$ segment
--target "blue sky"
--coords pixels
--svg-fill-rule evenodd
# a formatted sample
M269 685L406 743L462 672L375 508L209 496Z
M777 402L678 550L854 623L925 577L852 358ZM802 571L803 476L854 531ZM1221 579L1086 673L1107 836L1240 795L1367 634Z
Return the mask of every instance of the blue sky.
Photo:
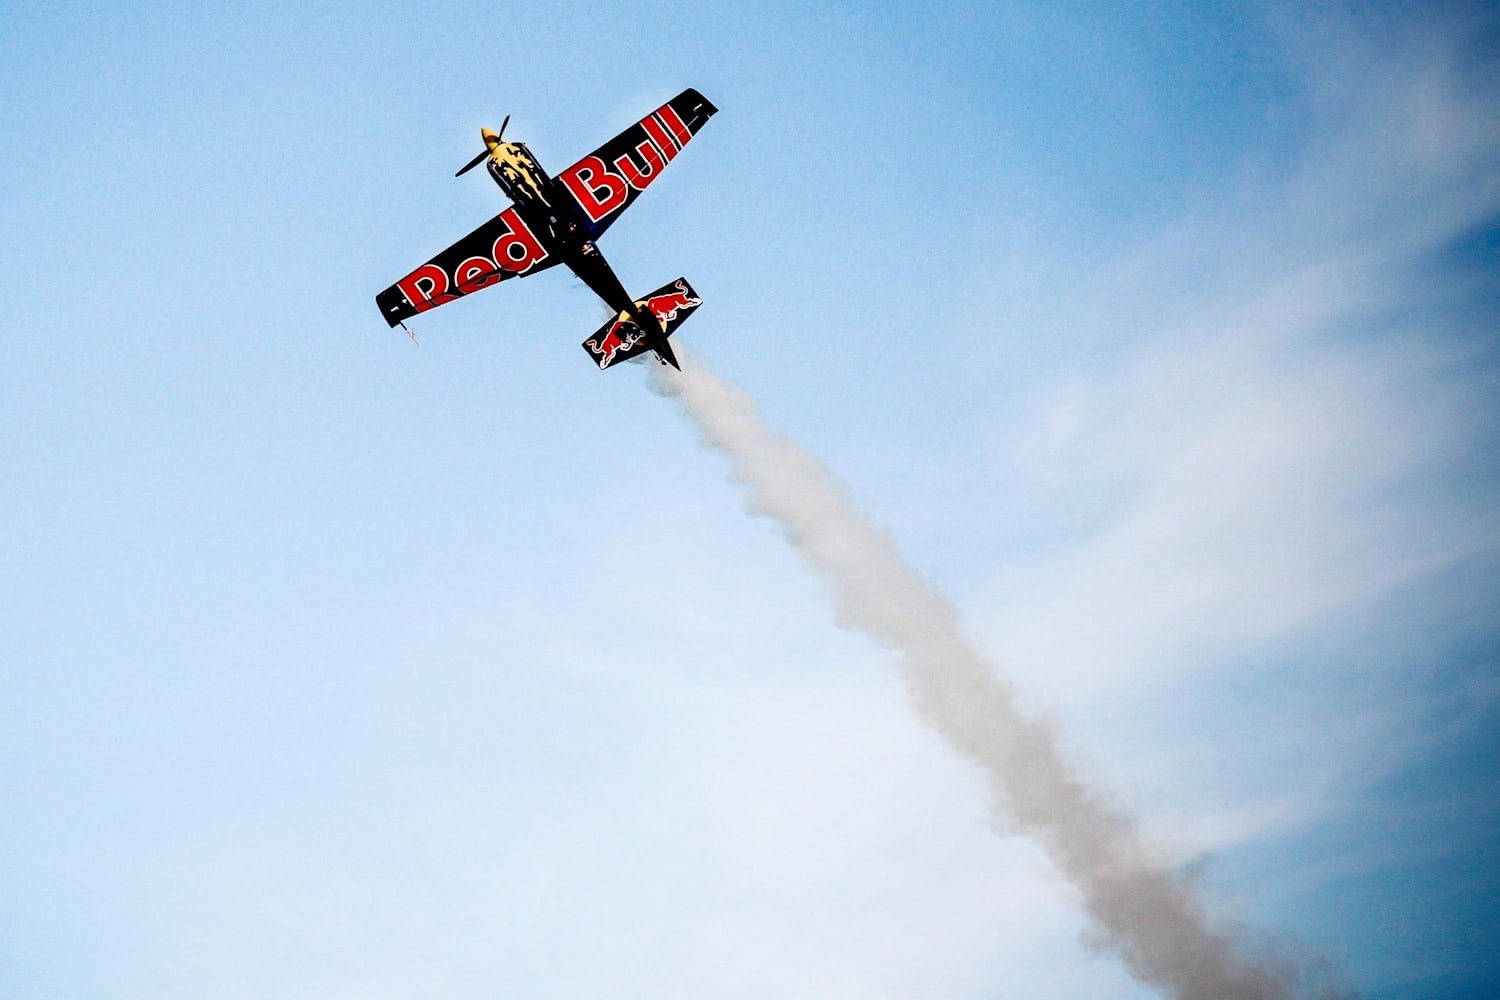
M685 273L706 300L681 339L846 482L1039 713L1056 720L1078 765L1135 812L1165 855L1198 874L1209 908L1370 998L1480 997L1498 989L1497 739L1496 266L1500 160L1494 17L1475 4L1407 16L1393 5L771 5L52 5L0 8L0 218L9 334L0 348L0 950L0 992L13 997L1148 997L1081 935L1075 897L1031 844L993 828L979 780L912 719L887 651L835 625L826 594L637 368L598 375L577 345L604 317L588 290L557 270L446 306L415 323L422 347L384 329L372 295L502 206L483 173L451 178L501 118L554 172L688 85L722 111L601 244L627 285L644 291Z

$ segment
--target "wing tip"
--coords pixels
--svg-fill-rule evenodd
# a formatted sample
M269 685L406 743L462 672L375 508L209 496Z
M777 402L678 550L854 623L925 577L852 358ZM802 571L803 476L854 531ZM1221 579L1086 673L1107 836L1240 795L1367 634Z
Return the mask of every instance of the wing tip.
M682 92L677 99L686 103L696 113L700 114L705 118L710 117L718 112L718 108L695 88L689 87Z

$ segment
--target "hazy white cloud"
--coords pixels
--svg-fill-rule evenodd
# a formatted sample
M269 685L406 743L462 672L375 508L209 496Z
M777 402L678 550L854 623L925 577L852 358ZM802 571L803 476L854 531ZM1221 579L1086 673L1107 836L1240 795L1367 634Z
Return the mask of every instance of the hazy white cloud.
M1500 550L1500 523L1481 456L1494 445L1493 396L1483 366L1494 332L1466 327L1462 302L1490 279L1444 265L1442 252L1500 213L1500 117L1495 74L1475 67L1465 39L1439 34L1376 42L1342 31L1297 40L1311 78L1316 128L1292 170L1228 189L1116 261L1097 267L1031 268L1026 294L1062 306L1052 316L1026 310L1017 324L1099 347L1075 360L1060 359L1004 416L989 456L993 484L1012 488L1032 511L1070 505L1082 494L1101 498L1093 508L1030 542L1024 555L999 565L974 605L975 626L1034 697L1085 725L1078 738L1104 757L1102 767L1148 798L1183 850L1219 848L1337 812L1373 776L1398 763L1413 736L1399 711L1334 698L1322 705L1289 705L1270 733L1239 720L1223 671L1262 670L1268 684L1281 683L1256 658L1282 664L1318 647L1304 642L1354 627L1402 593L1420 601L1424 585L1465 562L1492 562ZM1301 676L1343 686L1406 669L1400 654L1332 664L1323 651L1297 665ZM1163 711L1226 712L1222 731L1169 747L1150 730ZM1111 711L1140 717L1118 729L1105 718Z

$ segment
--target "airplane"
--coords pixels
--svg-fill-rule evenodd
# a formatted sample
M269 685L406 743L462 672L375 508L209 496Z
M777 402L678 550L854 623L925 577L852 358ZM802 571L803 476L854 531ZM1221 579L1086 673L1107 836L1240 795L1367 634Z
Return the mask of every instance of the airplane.
M668 338L703 301L683 277L637 300L630 297L595 243L719 109L691 87L555 177L550 177L524 143L503 140L508 114L497 132L480 129L485 149L454 175L459 177L483 162L512 205L375 297L388 326L406 328L404 320L492 284L565 263L616 315L582 345L601 370L652 350L661 362L680 369Z

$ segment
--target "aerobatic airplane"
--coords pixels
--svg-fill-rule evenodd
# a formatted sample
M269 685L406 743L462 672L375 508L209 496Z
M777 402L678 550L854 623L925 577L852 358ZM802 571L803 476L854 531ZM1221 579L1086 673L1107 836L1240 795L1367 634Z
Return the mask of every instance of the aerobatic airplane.
M667 339L702 302L683 277L638 300L631 299L596 245L596 241L718 110L693 88L687 90L555 177L549 177L524 143L503 141L507 115L499 133L481 129L486 149L456 173L457 177L483 162L513 205L376 296L377 305L390 326L403 325L407 318L508 278L530 274L564 263L615 312L615 316L582 344L600 369L653 350L663 363L679 366Z

